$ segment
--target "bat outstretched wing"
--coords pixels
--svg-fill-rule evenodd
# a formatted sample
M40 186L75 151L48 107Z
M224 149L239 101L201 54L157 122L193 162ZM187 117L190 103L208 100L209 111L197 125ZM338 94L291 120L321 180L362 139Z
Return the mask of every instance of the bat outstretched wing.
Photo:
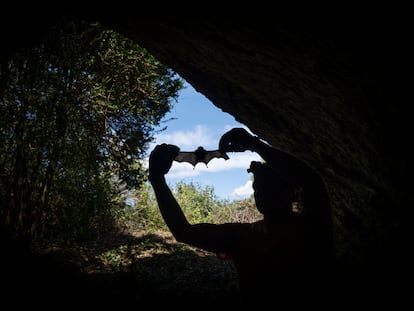
M194 166L198 163L196 155L194 152L190 152L182 151L184 152L179 152L175 159L174 160L178 162L186 162L191 164Z
M229 159L229 158L226 153L223 153L218 150L213 150L215 151L207 151L204 156L201 160L203 162L207 165L213 158L224 158L225 160Z

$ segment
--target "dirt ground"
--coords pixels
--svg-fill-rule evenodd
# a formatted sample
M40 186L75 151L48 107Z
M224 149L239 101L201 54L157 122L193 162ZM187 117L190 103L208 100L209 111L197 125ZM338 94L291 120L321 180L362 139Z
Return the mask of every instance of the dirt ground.
M123 306L135 309L145 306L151 307L164 306L196 307L200 309L227 305L236 307L240 302L236 273L231 262L219 259L213 254L176 242L170 233L161 231L156 232L136 231L135 232L113 233L101 237L95 241L68 247L50 245L35 256L19 251L2 265L3 272L3 302L9 301L15 307L23 306L56 307L116 307Z

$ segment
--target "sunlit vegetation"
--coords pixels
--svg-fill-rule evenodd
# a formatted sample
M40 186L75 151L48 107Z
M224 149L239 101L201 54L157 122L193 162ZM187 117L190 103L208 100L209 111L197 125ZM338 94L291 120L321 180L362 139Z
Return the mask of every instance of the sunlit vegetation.
M146 171L143 162L149 144L166 113L170 111L183 85L182 80L171 69L167 68L134 42L98 25L69 20L61 23L35 47L19 50L0 70L0 224L2 238L7 236L13 241L20 241L44 261L48 271L57 264L57 271L70 271L69 278L80 276L82 291L108 287L107 291L92 293L117 299L120 286L127 286L132 295L149 296L190 294L220 298L237 295L237 284L234 267L227 261L220 260L213 254L176 242L167 229L159 211L152 189L146 181ZM224 201L217 198L212 187L202 187L196 184L177 183L171 187L190 223L207 222L216 223L254 221L260 218L251 198L239 201ZM34 265L28 253L9 256L7 250L3 258L8 265L17 265L16 270L32 274ZM55 277L55 271L49 277L65 283L64 277ZM47 278L43 272L40 278Z
M261 215L255 207L253 198L231 201L218 199L214 192L214 188L209 186L203 187L197 184L180 182L170 186L174 195L190 223L194 223L207 222L211 223L240 222L251 222L261 219ZM168 231L159 211L152 188L148 184L144 184L143 186L135 191L135 201L134 208L127 209L123 215L123 223L131 226L136 229L155 230L163 230Z
M40 245L38 249L44 254L64 254L66 260L75 261L93 286L105 284L105 296L117 299L119 288L127 287L130 297L155 297L172 299L174 303L191 298L213 304L223 301L237 304L239 300L238 282L235 268L231 261L221 259L215 254L177 242L165 226L158 209L151 187L144 183L134 194L136 200L134 206L130 206L118 214L117 225L114 231L107 232L97 238L80 241L70 244ZM215 223L232 222L251 222L261 218L254 205L252 198L238 201L223 201L215 197L213 188L190 184L179 183L171 186L190 222L211 222ZM93 292L94 288L90 288L94 295L102 295Z
M98 234L112 226L119 212L126 207L122 190L136 188L145 181L146 173L141 161L163 116L169 111L183 86L182 81L174 72L160 63L145 50L132 41L100 26L71 21L66 21L60 24L34 48L17 51L13 58L4 66L0 68L0 184L1 224L12 235L40 239L58 237L75 239Z

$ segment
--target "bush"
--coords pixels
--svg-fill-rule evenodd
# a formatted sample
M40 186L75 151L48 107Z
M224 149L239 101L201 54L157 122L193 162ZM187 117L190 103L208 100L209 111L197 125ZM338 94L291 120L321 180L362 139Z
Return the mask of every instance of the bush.
M203 187L198 184L179 182L171 187L173 194L180 205L189 222L193 224L204 222L219 224L229 222L252 222L261 219L261 215L256 208L252 197L247 199L232 201L218 199L214 192L214 188L210 186ZM149 184L145 184L134 192L134 207L131 207L124 216L123 220L129 228L135 229L158 230L168 230L162 217L152 188Z

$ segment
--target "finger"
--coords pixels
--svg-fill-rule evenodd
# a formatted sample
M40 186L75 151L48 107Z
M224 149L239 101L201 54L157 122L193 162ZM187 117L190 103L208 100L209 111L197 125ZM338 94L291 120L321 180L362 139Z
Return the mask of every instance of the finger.
M180 150L180 148L174 145L169 145L168 153L171 158L175 158L178 154Z

